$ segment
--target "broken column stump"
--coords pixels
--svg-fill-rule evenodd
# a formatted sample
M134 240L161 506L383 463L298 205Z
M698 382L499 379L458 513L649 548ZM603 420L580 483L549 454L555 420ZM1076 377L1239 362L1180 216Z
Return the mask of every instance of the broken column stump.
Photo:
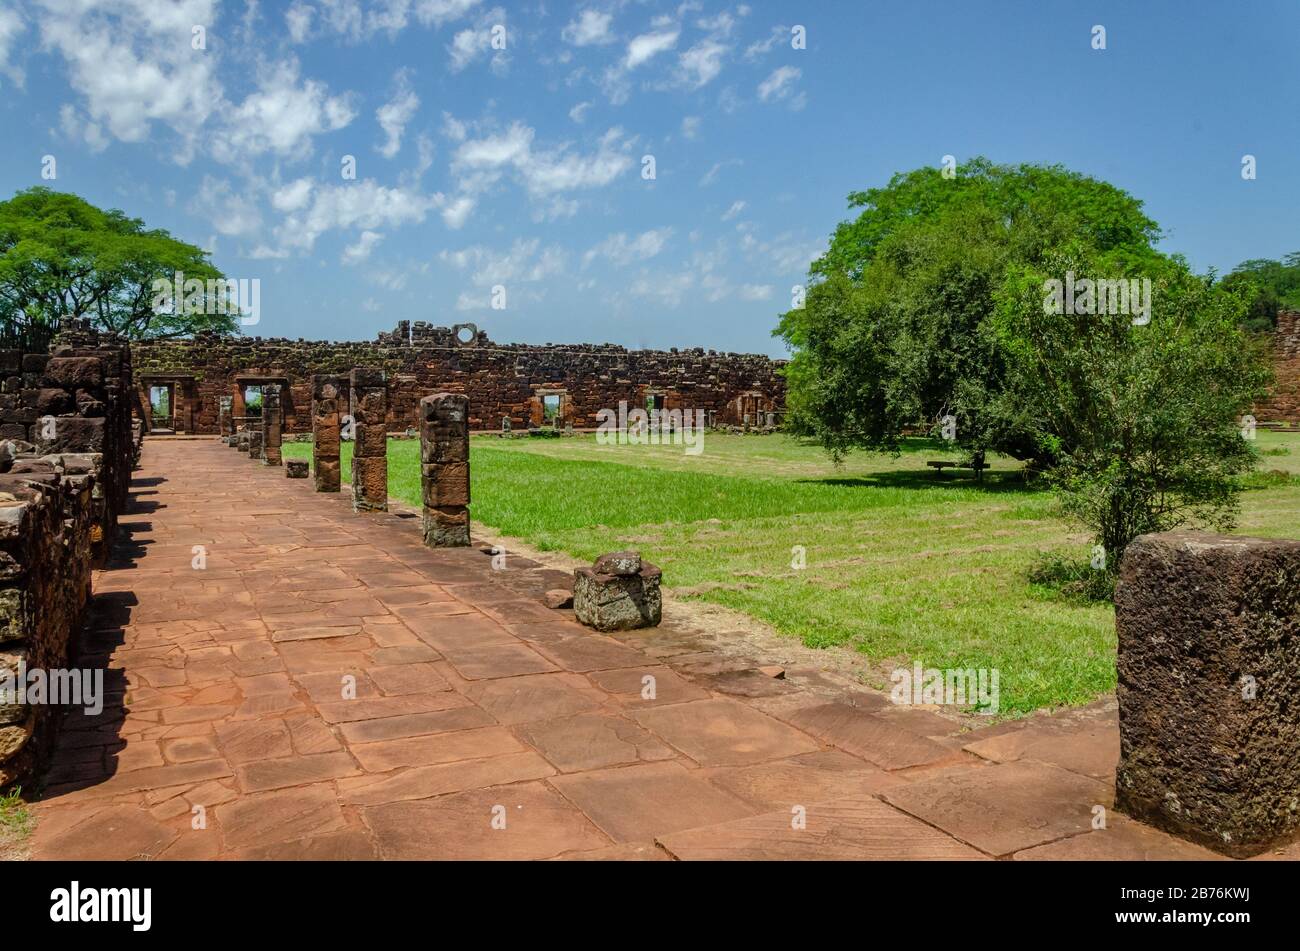
M248 440L248 450L250 458L256 460L261 460L263 457L263 435L259 425L252 428L247 432Z
M387 440L386 423L387 403L384 371L380 368L354 368L350 375L351 407L355 436L352 466L352 491L354 512L388 511L387 492Z
M339 492L341 485L341 468L340 403L345 387L342 377L324 375L314 375L313 382L312 418L313 422L313 465L315 477L315 491L320 492Z
M1300 648L1300 541L1231 537L1192 532L1172 532L1138 537L1124 552L1116 594L1117 660L1121 755L1116 778L1116 807L1129 815L1228 855L1246 857L1294 837L1300 826Z
M590 568L575 569L573 607L577 621L601 631L629 630L657 626L662 619L662 601L660 589L661 573L659 567L643 562L637 552L617 552L600 556Z
M233 431L232 409L233 405L233 397L219 397L219 417L218 421L219 435L224 441Z
M263 387L263 414L261 423L262 437L263 463L272 466L282 465L282 420L281 387L277 384L268 384Z
M309 474L309 464L307 460L290 459L286 461L285 465L286 469L286 477L293 479L306 479Z
M439 393L420 399L420 435L423 505L423 527L425 544L431 547L462 547L470 544L468 505L470 501L469 472L468 397L459 394Z

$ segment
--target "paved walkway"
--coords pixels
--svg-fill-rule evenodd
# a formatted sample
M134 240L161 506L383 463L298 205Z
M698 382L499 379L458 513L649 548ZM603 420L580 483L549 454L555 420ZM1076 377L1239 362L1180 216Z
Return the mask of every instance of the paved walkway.
M667 621L660 629L613 638L594 634L538 600L558 573L513 555L502 572L477 548L434 552L421 545L418 520L400 514L354 516L346 495L325 496L212 440L148 440L113 565L96 577L95 617L85 637L88 655L106 667L110 699L100 717L69 715L38 805L34 857L80 859L806 858L1205 858L1211 854L1109 812L1104 830L1093 827L1097 807L1109 810L1118 742L1112 703L960 735L954 722L931 711L891 706L884 697L809 669L789 669L781 680L758 670L764 660L713 651L699 633Z

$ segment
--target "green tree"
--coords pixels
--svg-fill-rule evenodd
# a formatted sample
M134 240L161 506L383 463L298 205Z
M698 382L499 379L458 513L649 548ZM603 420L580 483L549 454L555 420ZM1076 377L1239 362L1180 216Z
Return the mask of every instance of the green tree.
M176 239L163 229L146 229L143 222L116 210L103 211L77 196L35 186L0 204L0 322L12 326L55 323L63 317L88 318L99 328L118 332L132 339L181 337L205 330L223 333L237 333L238 317L226 304L222 274L201 249ZM178 272L184 279L201 281L203 289L185 301L159 306L159 281L171 285Z
M1243 294L1191 273L1179 258L1153 281L1149 322L1136 324L1129 314L1055 312L1045 302L1044 283L1064 273L1103 273L1114 264L1073 248L1051 256L1040 268L1022 268L1001 293L992 320L1007 368L1005 398L1034 410L1024 418L1034 439L1057 461L1047 477L1059 491L1065 513L1091 530L1113 571L1128 543L1138 535L1190 524L1224 530L1234 525L1241 474L1252 468L1256 457L1252 444L1243 435L1243 417L1270 386L1272 375L1259 342L1240 327L1249 302Z
M977 157L948 177L930 167L895 176L887 187L849 195L850 206L863 211L836 229L826 253L811 266L812 283L803 308L785 313L776 331L794 351L787 373L789 421L794 430L817 437L836 457L856 448L895 451L905 428L954 418L956 444L973 455L992 449L1024 459L1043 451L1022 408L1003 398L1005 369L999 343L989 333L988 318L1009 272L1043 263L1060 246L1077 243L1103 251L1118 267L1158 269L1164 260L1152 247L1160 232L1135 198L1110 185L1055 166L999 166Z
M1248 311L1243 323L1246 329L1253 331L1268 331L1275 327L1279 310L1300 310L1300 252L1293 252L1280 261L1265 259L1253 259L1244 262L1223 278L1223 283L1230 288L1242 291L1248 302Z

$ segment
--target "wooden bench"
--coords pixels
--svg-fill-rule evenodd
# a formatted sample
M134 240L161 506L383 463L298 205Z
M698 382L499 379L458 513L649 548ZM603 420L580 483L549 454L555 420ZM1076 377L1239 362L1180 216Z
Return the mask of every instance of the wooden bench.
M943 469L948 468L973 470L976 474L977 481L982 481L982 472L989 467L987 463L963 463L945 460L931 460L926 463L928 467L934 468L939 476L942 474Z

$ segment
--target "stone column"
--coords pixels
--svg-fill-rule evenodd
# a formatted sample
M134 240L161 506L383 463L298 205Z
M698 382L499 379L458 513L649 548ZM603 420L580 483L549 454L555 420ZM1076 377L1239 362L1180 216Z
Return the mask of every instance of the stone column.
M381 368L355 368L351 371L350 384L351 414L353 418L355 436L352 466L353 511L387 511L386 404L385 374Z
M219 397L219 414L218 419L219 431L219 435L223 440L228 434L227 429L233 434L233 426L231 418L233 397Z
M282 463L282 418L281 387L277 384L268 384L263 387L263 414L261 424L263 437L262 442L264 464L279 467Z
M1293 837L1300 825L1297 791L1300 784L1300 634L1300 541L1263 539L1189 532L1173 532L1139 537L1123 553L1116 595L1118 697L1121 750L1116 780L1116 808L1129 815L1229 855L1247 857Z
M313 379L312 417L313 423L313 460L315 487L316 492L339 492L341 480L340 447L340 398L345 388L341 377L317 374Z
M457 547L470 545L468 505L470 501L469 474L468 398L464 395L440 393L420 399L420 427L424 541L430 547Z

